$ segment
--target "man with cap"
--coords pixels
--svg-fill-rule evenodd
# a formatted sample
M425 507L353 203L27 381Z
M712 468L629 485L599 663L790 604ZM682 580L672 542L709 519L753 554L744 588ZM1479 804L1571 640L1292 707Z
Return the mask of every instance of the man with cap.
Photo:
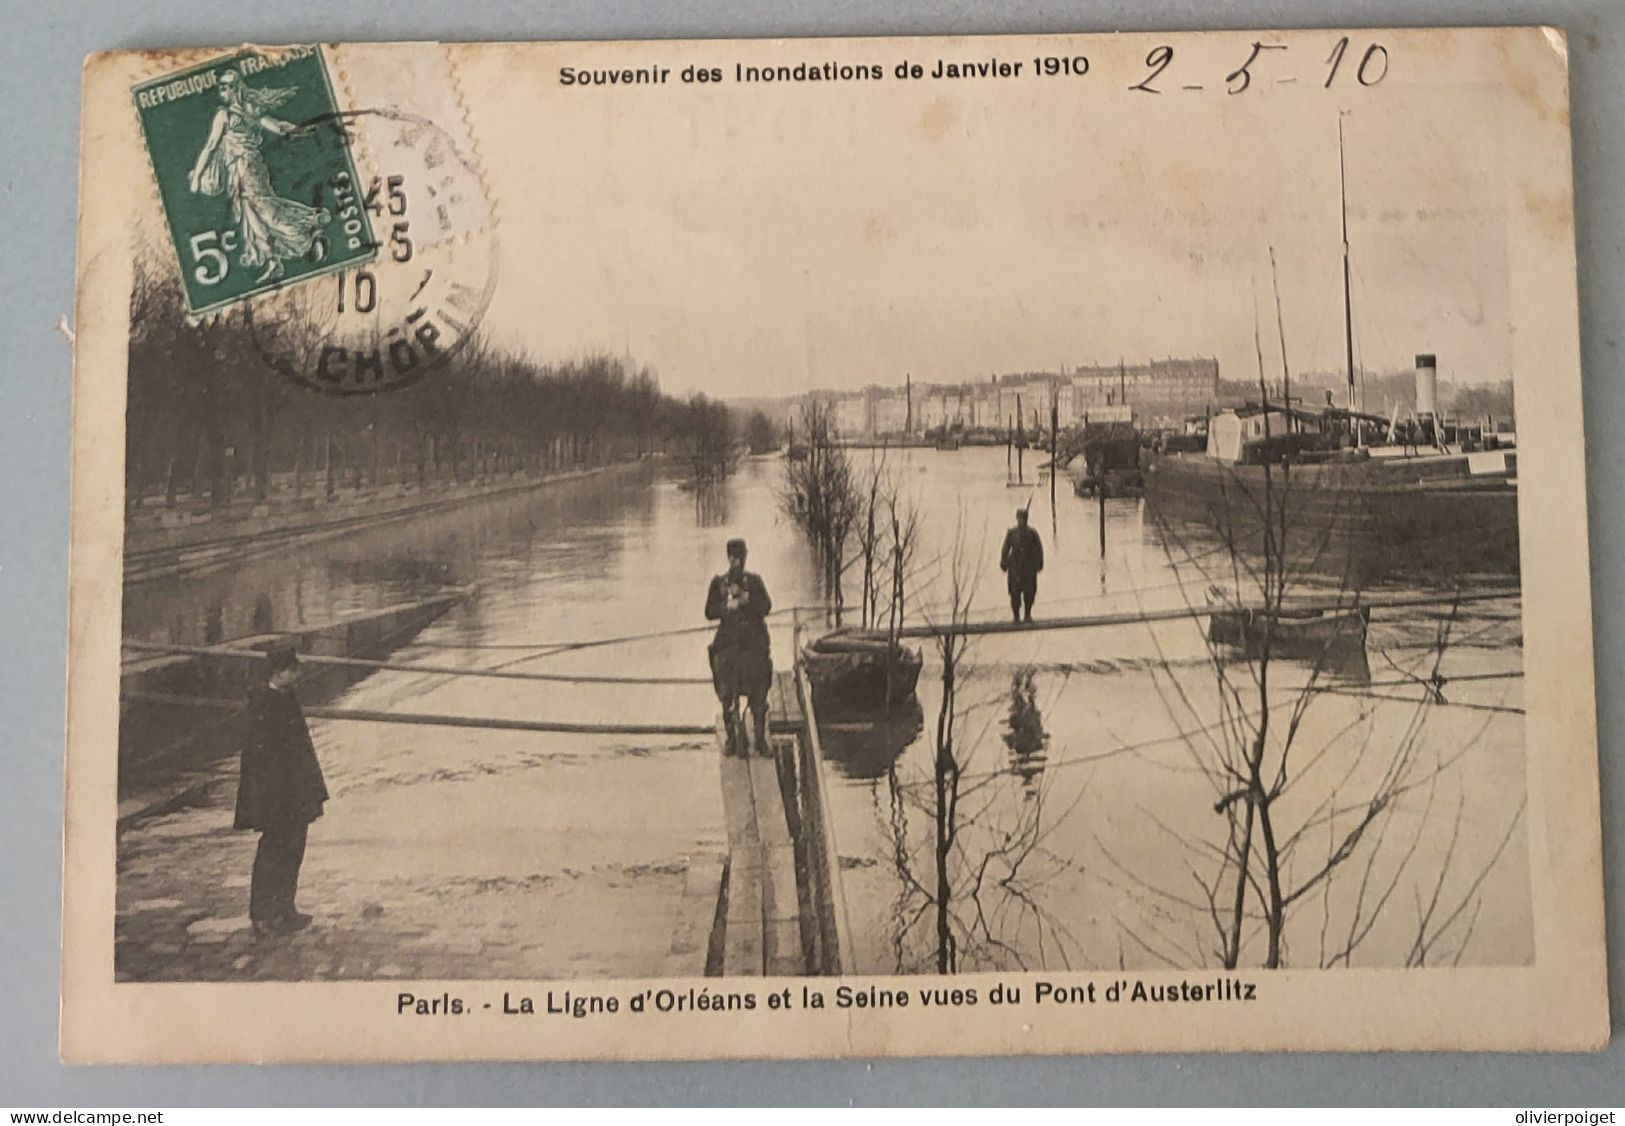
M287 933L309 925L312 916L296 911L294 901L310 823L319 817L328 794L300 703L293 688L298 674L297 648L293 640L280 640L267 649L268 683L253 690L246 713L234 828L261 833L253 868L250 895L250 918L256 935Z
M725 754L744 756L749 752L738 709L738 697L745 696L749 704L757 754L770 754L767 733L767 701L772 678L770 638L765 618L771 609L771 600L761 576L745 570L747 548L744 540L736 538L727 542L728 571L711 579L705 607L705 618L719 623L709 650L713 683L722 706L726 737Z
M1042 543L1038 534L1028 523L1028 509L1023 507L1016 510L1017 524L1008 530L1001 551L1000 568L1007 573L1007 584L1014 622L1032 621L1031 612L1037 589L1037 577L1044 564Z

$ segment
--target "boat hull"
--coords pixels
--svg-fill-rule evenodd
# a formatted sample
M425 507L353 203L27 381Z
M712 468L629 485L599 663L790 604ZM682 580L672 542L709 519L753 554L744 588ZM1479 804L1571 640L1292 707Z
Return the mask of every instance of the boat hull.
M1327 671L1348 673L1364 669L1366 661L1366 637L1370 614L1368 607L1339 612L1294 614L1289 611L1270 615L1248 609L1216 610L1210 615L1208 637L1211 642L1237 649L1250 661L1267 657L1306 662Z
M854 639L830 638L815 642L803 650L803 660L819 713L842 713L887 707L913 698L924 662L919 649L899 645L888 648L885 642L871 643Z
M1183 529L1250 556L1262 554L1266 540L1263 513L1275 513L1275 541L1284 524L1286 563L1291 570L1336 575L1357 586L1396 576L1449 583L1469 574L1518 574L1519 551L1516 479L1510 469L1474 475L1468 457L1370 458L1291 466L1227 465L1197 453L1154 457L1145 473L1145 496L1151 516L1177 534Z

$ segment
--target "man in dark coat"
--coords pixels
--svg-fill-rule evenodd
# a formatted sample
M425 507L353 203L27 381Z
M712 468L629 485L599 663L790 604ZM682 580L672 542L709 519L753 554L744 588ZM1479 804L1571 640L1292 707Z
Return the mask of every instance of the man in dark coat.
M732 539L727 543L728 571L711 579L705 607L706 619L720 622L709 650L714 688L722 705L726 737L725 753L743 756L749 753L738 710L738 697L747 697L754 730L754 741L758 755L770 754L767 733L768 696L773 674L769 632L765 620L772 604L763 580L756 574L745 570L747 550L744 539Z
M1028 525L1028 510L1024 507L1016 511L1017 524L1007 531L1001 551L1000 568L1007 573L1007 584L1014 622L1032 621L1031 612L1037 589L1037 577L1044 564L1042 543L1038 533Z
M283 933L308 927L312 917L295 910L294 901L310 823L319 817L328 794L294 684L298 671L297 650L291 642L281 642L268 650L269 683L253 691L246 714L234 827L240 830L257 830L261 834L253 868L250 898L250 917L256 935Z

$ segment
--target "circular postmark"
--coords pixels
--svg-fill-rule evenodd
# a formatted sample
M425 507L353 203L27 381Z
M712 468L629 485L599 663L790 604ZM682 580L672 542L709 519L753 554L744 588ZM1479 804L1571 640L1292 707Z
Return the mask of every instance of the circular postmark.
M331 395L372 394L410 386L458 355L476 336L497 284L498 246L494 216L472 157L446 130L420 115L394 109L341 111L300 123L296 135L354 149L363 130L371 157L353 177L347 172L298 179L286 186L291 196L331 210L335 219L327 238L344 240L344 252L371 247L373 258L250 299L244 307L251 338L262 360L276 372L312 390ZM312 255L332 256L333 246L313 245Z

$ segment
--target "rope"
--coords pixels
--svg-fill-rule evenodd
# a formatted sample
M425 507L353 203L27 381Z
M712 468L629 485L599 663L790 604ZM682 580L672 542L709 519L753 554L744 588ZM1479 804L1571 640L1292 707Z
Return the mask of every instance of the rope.
M536 659L564 652L657 639L714 632L716 623L615 637L574 640L542 640L530 642L495 642L489 643L436 641L416 639L410 643L413 647L460 651L504 651L534 654ZM775 617L803 610L822 610L824 607L808 607L792 606L772 611L766 617ZM314 631L324 635L337 635L333 630Z
M1380 680L1371 680L1360 683L1357 690L1386 687L1425 687L1442 689L1448 685L1459 683L1524 678L1524 671L1520 669L1501 672L1465 674L1447 676L1439 675L1429 678L1418 675ZM1298 689L1322 692L1347 692L1356 690L1350 685L1301 685Z
M434 726L567 734L656 736L710 736L716 733L715 725L677 724L576 723L428 713L394 713L377 710L314 706L303 709L307 718L420 726ZM123 700L172 706L233 710L241 708L241 702L236 700L136 692L123 695ZM777 732L799 732L801 725L794 721L774 720L770 726Z
M1425 697L1409 697L1395 694L1374 692L1359 690L1324 687L1316 690L1323 692L1339 695L1370 699L1417 704L1426 702L1434 705L1461 708L1505 714L1524 715L1526 710L1515 706L1487 704L1445 699L1435 693Z
M536 673L462 668L451 666L312 655L300 655L301 664L338 667L360 668L479 678L588 684L697 685L711 685L710 678L678 677L637 677ZM166 644L126 640L122 644L127 648L140 651L181 655L211 656L264 660L264 651L223 646L212 647Z

